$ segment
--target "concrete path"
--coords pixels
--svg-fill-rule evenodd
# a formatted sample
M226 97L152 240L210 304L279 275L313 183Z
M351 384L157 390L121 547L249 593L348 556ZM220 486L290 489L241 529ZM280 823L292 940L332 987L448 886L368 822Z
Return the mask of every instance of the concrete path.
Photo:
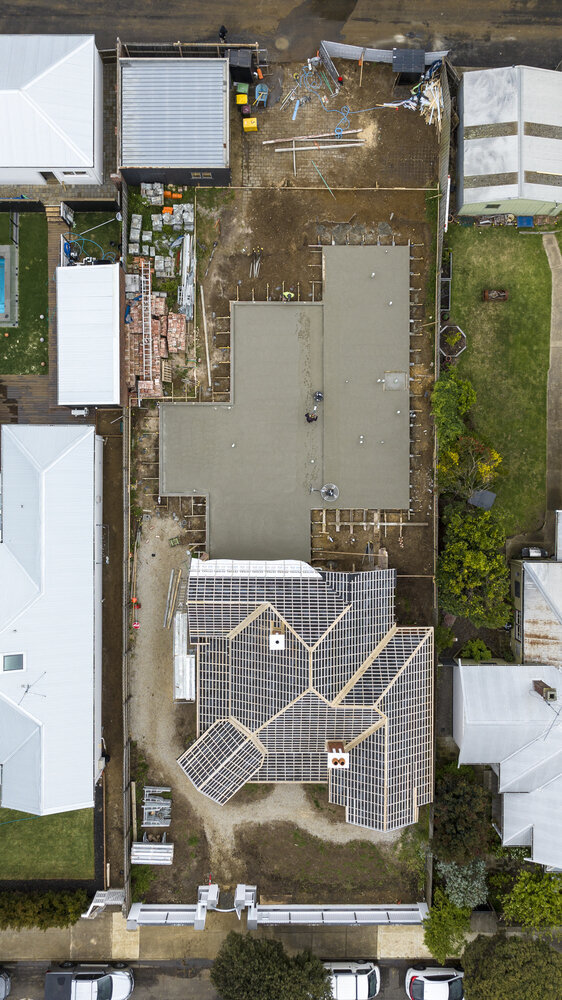
M562 449L560 445L562 438L562 256L556 236L552 234L544 234L542 238L544 248L547 255L552 275L551 333L550 338L550 363L548 379L547 399L547 508L549 512L562 508Z

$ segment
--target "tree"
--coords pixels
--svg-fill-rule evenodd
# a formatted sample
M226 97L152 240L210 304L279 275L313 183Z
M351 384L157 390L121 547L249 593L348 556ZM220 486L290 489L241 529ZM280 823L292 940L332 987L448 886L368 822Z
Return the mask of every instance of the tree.
M26 893L13 891L0 893L0 929L9 928L19 929L35 927L44 930L51 927L65 928L75 923L88 907L89 901L85 890L55 892L55 891Z
M461 658L472 660L479 662L486 662L492 660L492 653L483 640L479 638L475 638L468 641L460 654Z
M486 879L486 866L483 860L474 859L467 864L461 866L454 862L446 862L438 861L436 866L439 876L445 881L445 892L450 902L459 907L467 907L472 910L486 902L488 894Z
M249 934L245 936L230 931L216 958L211 973L211 979L223 1000L271 1000L276 997L294 1000L332 1000L331 986L328 974L321 961L309 952L303 952L293 956L287 955L280 941L256 939Z
M464 988L466 1000L505 1000L511 998L518 1000L555 1000L560 997L560 982L562 978L562 955L540 939L516 937L508 937L498 934L491 937L479 936L466 946L462 958L465 973Z
M474 491L489 487L497 475L501 457L497 451L479 440L474 434L463 434L447 449L440 450L437 472L439 490L443 493L450 493L467 500Z
M562 876L558 873L524 870L518 876L511 890L505 897L503 903L504 916L511 922L533 929L540 929L550 927L559 927L562 923Z
M434 416L440 450L446 450L465 432L465 424L464 419L476 400L476 394L470 382L461 378L454 369L450 369L441 376L435 384L431 399L432 410Z
M509 586L508 569L501 550L505 540L501 526L491 511L475 510L471 511L451 505L444 510L443 518L445 529L443 545L438 564L438 584L441 606L444 611L467 618L477 627L485 626L495 628L505 625L511 616L508 602Z
M472 772L466 767L453 772L447 771L437 778L434 811L434 834L433 843L434 851L441 860L455 862L460 865L468 864L473 858L481 856L487 852L491 838L491 812L489 795L474 779Z
M470 927L470 909L456 906L448 900L446 896L441 890L437 889L434 895L434 903L429 912L428 916L424 921L424 943L433 956L440 965L445 965L448 958L460 955L468 931Z

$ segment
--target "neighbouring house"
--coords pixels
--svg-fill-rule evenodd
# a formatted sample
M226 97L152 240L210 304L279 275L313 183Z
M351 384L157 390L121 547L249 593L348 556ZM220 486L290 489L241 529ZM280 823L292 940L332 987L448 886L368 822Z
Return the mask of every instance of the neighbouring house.
M57 267L56 274L57 381L59 405L121 406L127 397L124 351L124 272L119 264L105 264L100 266L90 265Z
M559 666L562 661L562 562L553 560L530 559L526 560L513 560L511 564L511 585L514 608L514 622L511 634L511 646L517 661L525 663L541 663Z
M562 674L558 666L548 665L512 664L505 665L458 663L453 670L453 735L459 750L458 764L489 764L497 777L501 808L496 827L504 846L520 845L527 847L530 860L549 867L562 869L562 840L560 836L560 817L562 813L562 729L558 696L562 690Z
M181 58L178 50L177 57L121 57L118 61L118 105L120 112L118 127L118 170L127 183L156 182L202 186L225 186L230 184L229 141L229 62L227 58L212 57Z
M322 250L323 296L320 302L231 302L231 386L228 402L164 403L160 405L159 492L162 496L207 496L208 528L207 550L212 557L242 559L310 559L311 511L319 508L405 510L410 507L410 246L324 246Z
M103 66L92 35L3 35L0 41L0 184L45 185L51 180L67 185L80 184L101 184L103 180Z
M557 215L562 209L562 73L529 66L508 66L464 72L458 93L459 124L457 142L457 212L461 215L492 215L508 213L525 216Z
M382 831L395 830L417 822L420 807L433 800L433 631L432 627L398 628L394 622L395 570L375 570L361 573L321 572L300 561L191 560L185 600L189 638L196 651L198 738L177 761L197 789L222 806L247 782L297 782L328 783L330 801L344 807L347 823Z
M4 425L1 429L0 648L0 805L40 816L94 806L94 786L103 769L101 724L102 588L102 441L91 426Z

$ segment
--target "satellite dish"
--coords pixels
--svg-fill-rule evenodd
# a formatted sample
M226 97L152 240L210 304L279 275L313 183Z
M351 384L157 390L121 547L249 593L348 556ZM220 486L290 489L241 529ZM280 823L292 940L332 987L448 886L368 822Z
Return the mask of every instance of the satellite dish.
M339 488L334 484L329 484L324 485L320 490L322 498L324 501L328 502L337 500L339 496Z

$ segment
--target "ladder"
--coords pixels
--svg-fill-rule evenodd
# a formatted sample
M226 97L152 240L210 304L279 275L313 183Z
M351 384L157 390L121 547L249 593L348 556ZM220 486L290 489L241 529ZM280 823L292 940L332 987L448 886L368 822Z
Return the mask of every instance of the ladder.
M150 261L143 258L140 265L141 269L142 338L143 379L151 381L153 377L152 364L153 359L152 342L151 299L151 272Z

